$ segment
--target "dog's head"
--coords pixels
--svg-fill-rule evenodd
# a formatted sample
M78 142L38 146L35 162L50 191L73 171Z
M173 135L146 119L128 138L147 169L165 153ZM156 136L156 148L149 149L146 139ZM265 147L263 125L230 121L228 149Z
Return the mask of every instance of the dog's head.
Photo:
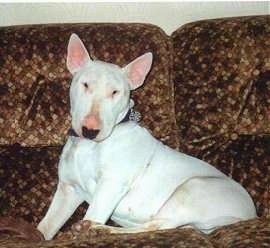
M70 93L72 123L72 127L79 136L89 138L95 141L102 141L110 135L113 129L125 116L129 110L130 106L130 91L140 87L143 83L152 65L152 53L147 53L141 56L122 68L116 65L99 61L92 61L85 47L80 39L76 34L72 34L70 38L68 46L67 65L68 70L73 74L73 79L71 84Z

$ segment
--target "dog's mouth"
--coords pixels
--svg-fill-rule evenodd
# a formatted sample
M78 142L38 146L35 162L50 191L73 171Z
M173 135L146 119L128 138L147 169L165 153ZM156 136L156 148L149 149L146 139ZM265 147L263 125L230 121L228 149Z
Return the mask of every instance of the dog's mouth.
M73 128L69 129L68 134L68 135L72 137L76 137L91 140L96 142L100 142L102 141L108 137L110 133L106 135L105 133L105 136L102 130L88 129L86 127L82 126L82 127L79 131Z
M82 129L82 136L85 138L87 138L92 140L96 138L100 131L100 130L91 129L87 129L87 128L83 126Z

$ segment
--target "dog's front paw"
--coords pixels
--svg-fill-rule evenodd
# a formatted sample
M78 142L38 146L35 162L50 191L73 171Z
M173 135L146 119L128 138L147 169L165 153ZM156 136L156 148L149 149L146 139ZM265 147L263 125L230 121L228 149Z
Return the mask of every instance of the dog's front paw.
M91 226L91 221L86 220L82 220L78 222L73 225L72 225L71 229L74 236L78 236L78 235L83 233L88 232Z
M98 223L87 220L81 220L73 225L71 228L71 229L73 236L75 239L79 237L96 237L101 235L110 233L109 228L106 228L106 226Z

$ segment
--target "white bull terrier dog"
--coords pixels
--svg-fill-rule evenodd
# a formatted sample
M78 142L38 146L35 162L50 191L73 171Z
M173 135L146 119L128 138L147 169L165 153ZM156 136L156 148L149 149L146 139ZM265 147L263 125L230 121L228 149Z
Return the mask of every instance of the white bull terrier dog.
M46 215L37 227L47 240L51 239L70 217L82 202L87 201L90 205L83 219L90 221L92 228L101 227L107 228L112 233L122 232L131 233L179 227L193 227L207 234L217 227L256 217L256 212L252 199L243 187L209 164L198 159L178 152L166 146L156 139L144 128L133 121L126 121L132 103L129 92L141 86L152 65L152 53L147 53L139 57L123 68L116 65L99 61L92 61L85 47L77 35L72 34L68 45L67 66L73 77L70 92L72 124L73 132L78 135L69 137L61 155L59 166L59 181L56 192ZM110 218L123 227L110 227L105 225Z

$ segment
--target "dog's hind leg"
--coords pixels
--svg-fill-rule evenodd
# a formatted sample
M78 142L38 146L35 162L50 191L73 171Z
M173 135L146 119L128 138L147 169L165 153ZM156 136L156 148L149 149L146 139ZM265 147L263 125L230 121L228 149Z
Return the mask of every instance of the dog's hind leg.
M74 225L73 225L72 229L74 234L78 234L82 232L92 232L90 231L96 232L103 231L109 233L121 234L122 233L136 233L154 231L175 228L179 226L179 222L175 222L171 220L159 219L154 219L141 224L137 224L135 227L118 227L101 224L93 222L88 220L84 220L80 221ZM191 226L185 225L183 225L183 228L191 228Z
M161 221L156 220L147 222L136 227L118 227L101 224L92 222L88 220L82 220L74 225L72 228L75 233L87 232L96 231L102 231L110 233L135 233L152 231L159 230L161 225Z

